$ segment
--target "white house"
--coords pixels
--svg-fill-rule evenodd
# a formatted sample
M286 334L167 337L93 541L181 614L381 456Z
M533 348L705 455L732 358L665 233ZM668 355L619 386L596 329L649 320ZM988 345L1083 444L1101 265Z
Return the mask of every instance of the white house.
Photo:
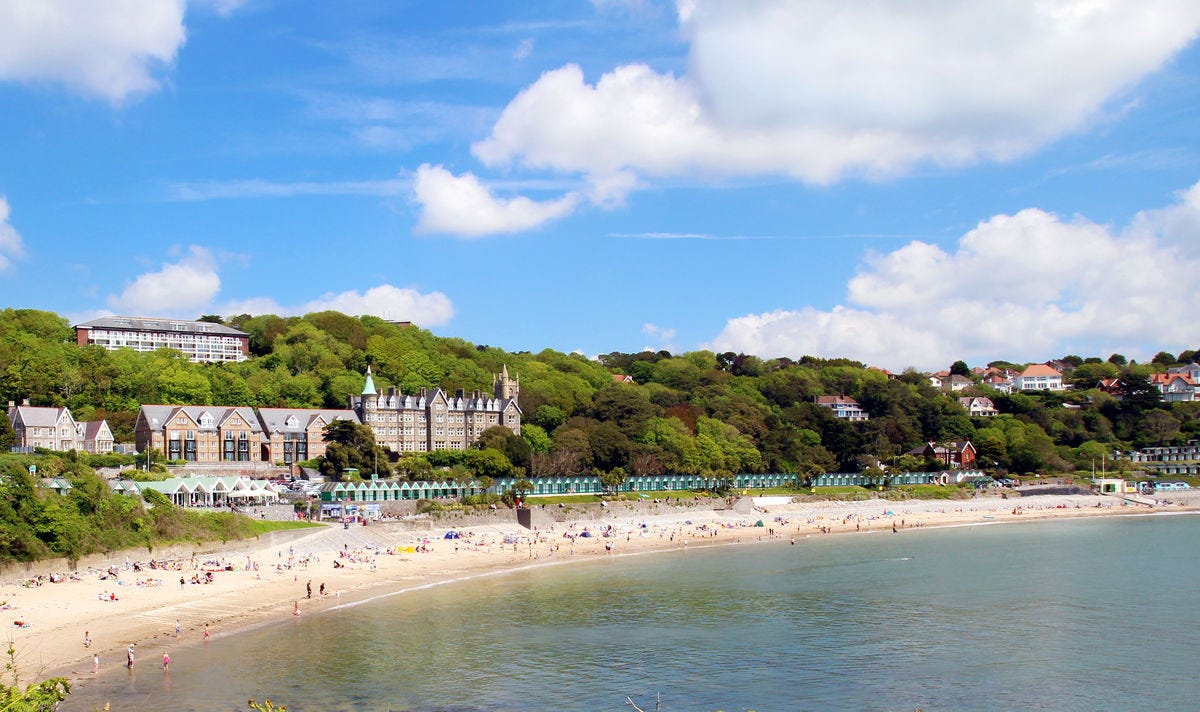
M1034 364L1029 366L1019 375L1013 378L1013 391L1038 390L1056 391L1065 390L1062 380L1062 374L1051 367L1044 364Z
M998 411L991 400L985 397L961 397L957 400L967 411L970 417L989 417L997 415Z
M830 408L836 418L852 421L865 421L869 419L869 414L863 410L856 400L848 396L840 395L835 396L834 395L818 396L815 400L816 404L820 406Z

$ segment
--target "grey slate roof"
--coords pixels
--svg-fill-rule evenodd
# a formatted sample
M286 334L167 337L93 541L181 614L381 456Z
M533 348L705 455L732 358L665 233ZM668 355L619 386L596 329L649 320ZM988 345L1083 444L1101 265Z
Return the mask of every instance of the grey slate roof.
M336 420L350 420L358 424L359 418L352 410L344 409L301 409L279 408L259 408L258 412L262 427L267 433L279 432L284 433L304 433L317 417L323 418L326 423L331 423ZM287 423L290 416L295 416L295 425L290 427Z
M97 319L76 325L76 328L120 329L141 331L223 335L246 337L246 333L234 328L215 323L161 318L111 316Z

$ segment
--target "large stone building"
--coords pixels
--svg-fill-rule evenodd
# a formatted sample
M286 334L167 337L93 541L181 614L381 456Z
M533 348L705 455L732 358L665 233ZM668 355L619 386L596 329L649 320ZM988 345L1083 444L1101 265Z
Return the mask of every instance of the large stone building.
M140 452L152 447L170 460L201 464L243 463L290 464L322 456L325 452L324 429L332 421L342 419L357 421L357 417L350 410L264 408L209 406L142 405L135 426L136 445Z
M236 462L255 463L262 461L262 428L252 408L243 407L158 405L142 405L135 424L135 442L139 451L156 450L169 460L202 463Z
M449 395L439 388L431 390L423 388L413 395L406 395L391 387L384 393L377 392L369 367L362 395L350 397L350 405L363 424L370 426L378 443L398 453L467 449L489 427L501 425L519 435L522 415L519 405L519 378L510 378L506 365L493 380L493 393L489 395L477 390L469 394L459 389L455 395Z
M98 345L110 350L129 348L141 352L151 352L159 349L168 348L182 351L192 362L242 362L249 356L249 336L244 332L221 324L199 321L114 316L101 318L75 326L77 345Z

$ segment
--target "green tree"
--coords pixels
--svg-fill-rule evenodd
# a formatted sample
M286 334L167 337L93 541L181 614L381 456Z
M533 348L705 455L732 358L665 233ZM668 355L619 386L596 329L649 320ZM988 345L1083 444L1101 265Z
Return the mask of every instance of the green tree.
M1165 367L1174 365L1176 363L1176 359L1174 355L1164 351L1160 351L1155 355L1151 361L1152 364L1160 365Z
M1161 393L1146 374L1136 369L1129 369L1119 378L1119 383L1123 397L1123 404L1128 410L1140 411L1156 407L1161 403Z
M377 473L382 477L390 477L391 469L387 451L377 444L370 428L350 420L335 420L324 428L323 440L326 444L326 453L319 460L318 468L324 477L334 480L341 479L343 470L350 468L356 469L361 473Z
M18 438L8 418L6 417L0 419L0 453L7 453L18 444Z
M513 465L503 453L495 449L488 448L479 450L471 450L467 452L466 464L477 477L489 477L493 479L510 476L513 472Z
M525 423L521 427L521 437L526 443L529 448L531 454L545 454L549 452L553 443L550 437L543 428L535 424Z
M951 375L958 375L966 377L970 376L971 372L969 367L964 360L957 360L951 365L949 370Z

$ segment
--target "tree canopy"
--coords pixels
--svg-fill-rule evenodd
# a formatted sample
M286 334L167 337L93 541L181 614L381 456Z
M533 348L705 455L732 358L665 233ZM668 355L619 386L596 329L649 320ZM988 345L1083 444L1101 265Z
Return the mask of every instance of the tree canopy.
M397 455L367 440L368 433L337 424L322 467L332 476L351 466L363 473L397 471L408 477L439 477L438 467L476 468L481 473L519 472L531 477L617 470L629 474L833 470L894 463L906 452L930 440L973 439L983 464L1020 472L1077 466L1086 459L1082 447L1089 442L1120 450L1180 442L1200 436L1200 403L1163 403L1149 376L1182 359L1162 352L1148 365L1129 364L1121 354L1062 357L1073 391L1006 395L977 384L955 394L932 388L923 374L910 370L896 379L848 359L766 358L738 353L611 352L596 359L553 351L511 352L373 318L321 312L295 317L233 315L222 322L248 332L252 357L242 363L196 364L170 349L149 353L76 346L70 324L57 314L33 310L0 309L0 394L8 400L28 399L35 405L69 407L78 421L106 417L118 441L132 440L135 414L142 403L179 403L261 407L345 408L348 395L359 392L369 363L378 388L491 390L493 375L505 367L520 378L524 428L520 438L502 429L486 433L478 450L498 455ZM818 395L852 396L870 414L870 420L850 424L813 402ZM990 396L1002 415L991 419L969 417L956 399L963 395ZM1100 379L1120 378L1123 401L1095 388ZM635 383L614 383L613 373L630 375ZM1020 369L1023 365L994 360L996 367ZM0 426L0 444L11 436ZM961 360L951 370L967 371Z

